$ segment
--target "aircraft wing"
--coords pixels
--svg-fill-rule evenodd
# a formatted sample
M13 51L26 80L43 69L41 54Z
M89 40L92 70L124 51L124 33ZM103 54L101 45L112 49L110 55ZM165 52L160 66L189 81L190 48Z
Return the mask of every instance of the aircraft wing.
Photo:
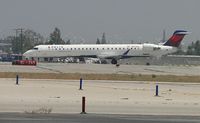
M107 59L114 59L112 58L116 59L120 59L126 56L130 50L129 48L127 51L126 51L122 54L116 54L116 52L105 52L97 56L100 58Z

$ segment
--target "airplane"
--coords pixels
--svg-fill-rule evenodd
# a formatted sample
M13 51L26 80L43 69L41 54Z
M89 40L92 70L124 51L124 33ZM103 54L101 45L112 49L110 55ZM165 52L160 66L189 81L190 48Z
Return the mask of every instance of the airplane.
M137 44L84 44L64 45L39 45L34 47L34 48L27 51L22 55L26 57L26 58L30 58L51 57L87 57L103 59L111 59L111 63L114 64L118 64L118 60L133 57L160 57L163 55L169 54L177 51L177 47L179 46L185 35L189 34L189 32L182 30L176 30L170 38L165 42L161 44L153 44L149 43Z

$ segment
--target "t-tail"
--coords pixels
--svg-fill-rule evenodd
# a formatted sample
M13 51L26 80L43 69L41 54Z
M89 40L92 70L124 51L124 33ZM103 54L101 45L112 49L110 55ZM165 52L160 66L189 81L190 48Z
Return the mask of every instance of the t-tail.
M183 39L185 35L189 34L189 32L182 30L176 30L173 34L169 39L169 40L164 43L163 45L165 46L169 46L178 47Z

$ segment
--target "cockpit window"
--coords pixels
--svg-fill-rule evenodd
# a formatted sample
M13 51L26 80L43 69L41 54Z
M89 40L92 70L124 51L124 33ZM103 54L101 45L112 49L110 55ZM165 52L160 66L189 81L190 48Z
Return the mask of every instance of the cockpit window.
M38 50L38 48L36 47L34 47L33 50Z

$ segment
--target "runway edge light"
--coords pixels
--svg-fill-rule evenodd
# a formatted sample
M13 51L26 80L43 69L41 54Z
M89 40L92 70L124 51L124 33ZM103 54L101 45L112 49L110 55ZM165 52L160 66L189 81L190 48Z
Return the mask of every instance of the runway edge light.
M19 75L16 75L16 85L19 85Z
M159 88L157 84L156 87L156 95L154 96L159 96L158 92L159 94Z
M79 90L83 90L82 87L83 81L81 77L80 80L80 86Z

